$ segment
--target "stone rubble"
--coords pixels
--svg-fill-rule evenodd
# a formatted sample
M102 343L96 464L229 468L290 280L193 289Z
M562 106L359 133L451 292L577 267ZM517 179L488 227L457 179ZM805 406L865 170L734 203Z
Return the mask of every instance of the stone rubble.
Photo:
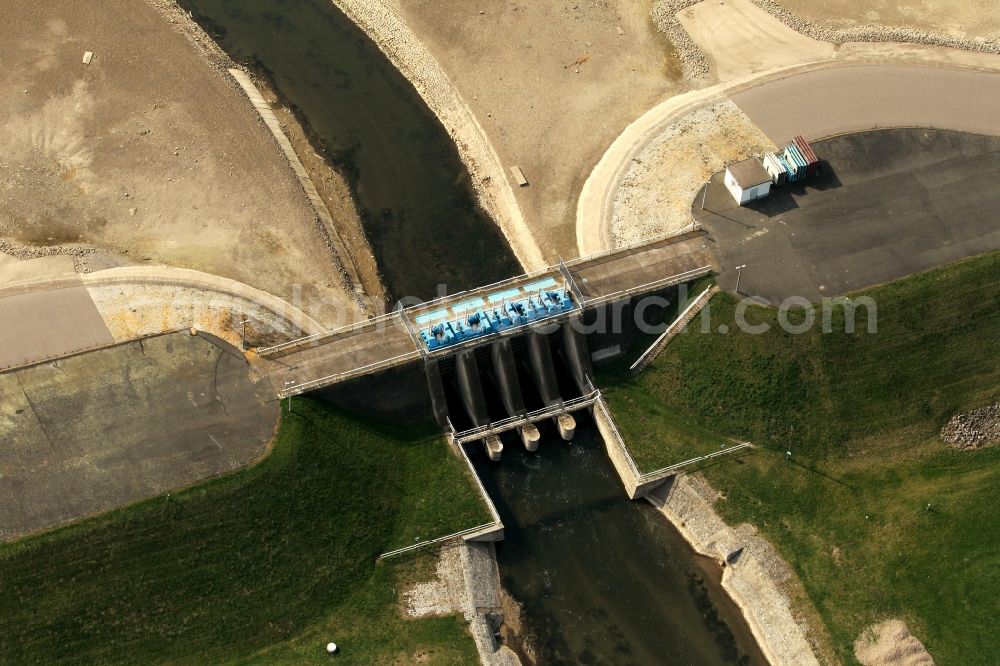
M490 666L520 666L520 660L514 652L497 641L496 633L503 620L499 573L495 557L494 545L490 542L461 542L441 547L435 580L420 583L402 593L404 612L411 617L461 613L469 624L469 630L476 644L482 665Z
M977 449L1000 441L1000 403L989 406L962 414L953 415L941 431L940 436L943 441L953 447L962 450Z
M698 83L702 83L708 80L710 67L707 59L676 17L677 13L701 1L702 0L658 0L654 5L651 13L654 23L659 31L664 34L677 51L677 55L681 65L684 79Z
M784 8L775 0L750 0L756 5L796 31L814 39L839 44L854 42L889 42L908 43L953 48L987 53L1000 54L1000 40L967 39L930 33L919 29L871 24L861 25L847 29L836 29L814 22L808 21Z
M752 525L744 524L734 527L727 525L713 508L720 495L706 482L695 476L681 475L647 495L646 499L673 523L697 552L724 563L722 586L741 610L758 644L771 663L801 666L819 666L815 653L823 653L822 640L813 631L810 623L793 605L791 599L804 597L804 591L791 569L770 543L760 536Z
M93 247L77 245L65 245L41 246L18 244L0 238L0 253L22 260L26 260L59 255L72 257L74 263L74 267L77 272L86 273L91 271L89 259L99 253L98 249Z

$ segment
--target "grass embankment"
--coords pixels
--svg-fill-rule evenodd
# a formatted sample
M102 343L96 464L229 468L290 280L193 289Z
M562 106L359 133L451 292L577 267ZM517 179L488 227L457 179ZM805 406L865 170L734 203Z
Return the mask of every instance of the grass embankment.
M763 447L746 456L706 466L701 472L726 498L717 506L727 521L749 521L761 529L795 567L830 632L839 658L853 662L852 643L866 625L888 617L902 617L940 664L990 664L1000 652L1000 635L989 629L1000 612L1000 527L995 506L1000 480L1000 447L962 453L945 447L937 437L950 415L1000 400L1000 255L992 254L866 291L878 304L878 333L868 334L862 308L856 334L844 334L843 309L833 320L833 332L790 335L779 329L775 310L753 307L746 318L752 323L770 323L769 333L701 334L699 320L677 338L639 379L627 379L620 369L611 372L609 397L621 429L644 472L717 448L725 438L748 439ZM734 325L735 299L721 294L711 302L711 330Z
M407 564L375 565L375 557L389 549L488 522L488 515L463 464L429 428L414 434L354 419L318 400L296 399L293 414L284 413L273 452L257 466L167 497L155 499L54 532L0 547L0 663L49 663L65 660L93 663L224 663L255 658L267 663L327 662L323 645L333 639L344 647L338 663L393 663L424 649L440 663L470 663L476 651L459 618L404 621L396 608L396 590L411 573Z

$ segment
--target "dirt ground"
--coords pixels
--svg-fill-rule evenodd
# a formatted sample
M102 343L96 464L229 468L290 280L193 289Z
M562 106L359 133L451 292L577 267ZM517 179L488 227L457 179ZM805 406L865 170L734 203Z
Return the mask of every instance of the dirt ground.
M827 59L834 55L834 45L812 39L793 30L747 0L729 0L724 3L702 2L678 12L677 16L681 24L708 59L711 72L717 80L724 81L755 72L802 63Z
M821 3L814 0L776 0L778 4L807 20L820 21L835 29L850 28L867 24L914 28L963 39L1000 39L1000 6L992 0L825 0Z
M689 207L704 183L713 173L732 163L776 148L740 109L730 101L725 101L684 116L668 126L632 160L618 187L613 204L610 232L612 245L623 246L659 234L677 232L693 222Z
M588 174L615 137L632 121L656 102L680 89L680 70L667 42L651 23L651 1L612 0L490 3L471 4L463 0L393 0L393 5L445 69L490 138L505 166L520 165L530 185L515 192L522 211L548 261L576 255L575 230L576 199Z
M329 252L314 225L315 216L287 164L249 102L231 81L216 50L197 43L173 2L113 0L97 3L74 0L8 0L4 7L5 37L0 43L0 87L7 92L0 101L0 237L21 246L88 244L102 249L83 269L138 263L162 264L193 269L228 277L286 298L297 283L306 297L344 303L350 309ZM84 50L96 53L90 65L82 64Z
M919 639L914 636L903 621L898 619L891 619L867 628L855 643L855 656L863 666L933 666L935 662Z

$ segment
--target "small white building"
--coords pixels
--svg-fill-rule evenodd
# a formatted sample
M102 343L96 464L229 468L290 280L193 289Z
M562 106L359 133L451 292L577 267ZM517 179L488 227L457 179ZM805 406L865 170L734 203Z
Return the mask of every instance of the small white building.
M757 158L751 158L729 166L726 170L724 182L727 188L740 206L752 201L763 198L768 196L772 185L771 176Z

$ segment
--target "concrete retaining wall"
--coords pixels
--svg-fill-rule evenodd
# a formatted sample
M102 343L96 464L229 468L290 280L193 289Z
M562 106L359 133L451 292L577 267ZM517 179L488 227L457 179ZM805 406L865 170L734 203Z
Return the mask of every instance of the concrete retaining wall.
M281 148L320 222L319 228L336 260L350 294L363 312L368 313L375 311L365 293L359 271L349 250L338 233L328 208L316 189L308 172L302 164L291 143L282 130L281 125L271 108L247 74L237 69L228 69L230 73L244 91Z

